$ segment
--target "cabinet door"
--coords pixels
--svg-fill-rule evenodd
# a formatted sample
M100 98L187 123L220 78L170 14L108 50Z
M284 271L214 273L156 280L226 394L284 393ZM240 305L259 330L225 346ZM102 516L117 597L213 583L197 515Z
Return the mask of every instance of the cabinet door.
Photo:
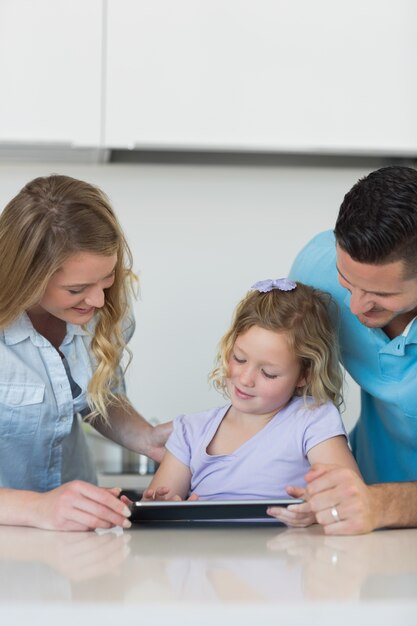
M108 0L107 68L105 141L108 146L266 150L311 152L415 154L417 150L417 83L416 79L417 39L415 35L417 4L412 0L350 0L342 3L331 0L209 0Z
M0 110L0 142L47 143L75 144L81 146L98 146L100 142L101 121L102 49L102 0L0 0L0 81L1 87Z

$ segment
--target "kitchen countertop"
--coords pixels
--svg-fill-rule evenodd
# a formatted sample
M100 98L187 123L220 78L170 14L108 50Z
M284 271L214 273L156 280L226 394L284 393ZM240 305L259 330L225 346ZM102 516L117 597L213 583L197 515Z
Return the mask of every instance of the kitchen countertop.
M155 528L136 525L128 531L117 529L102 534L57 532L17 527L0 527L0 622L3 626L40 625L79 626L83 624L106 626L124 623L178 626L249 625L269 623L293 626L302 624L328 626L394 625L413 626L417 625L417 529L383 530L357 537L328 537L318 525L305 529L288 529L278 525L251 527L195 527Z

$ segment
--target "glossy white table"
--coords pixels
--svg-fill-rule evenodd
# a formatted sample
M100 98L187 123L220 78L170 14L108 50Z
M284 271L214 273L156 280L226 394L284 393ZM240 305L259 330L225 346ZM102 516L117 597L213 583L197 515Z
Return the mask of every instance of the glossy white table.
M326 537L317 526L302 531L281 527L231 528L147 528L136 526L132 530L106 533L64 533L0 526L0 625L5 626L49 625L60 626L138 624L196 626L281 624L285 626L305 625L396 626L417 626L417 529L381 531L358 537Z

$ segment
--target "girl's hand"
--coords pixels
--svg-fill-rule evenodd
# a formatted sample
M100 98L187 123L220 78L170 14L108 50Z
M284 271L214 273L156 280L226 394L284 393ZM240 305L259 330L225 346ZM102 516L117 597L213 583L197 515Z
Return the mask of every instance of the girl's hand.
M146 489L143 494L141 500L145 502L160 501L166 501L174 498L168 498L167 495L169 492L169 488L161 486L154 489L150 488Z
M155 489L146 489L142 497L142 501L148 502L157 501L183 501L183 499L178 495L168 497L169 488L165 487L159 487ZM198 494L193 493L185 500L189 501L193 501L198 500ZM124 500L124 496L122 496L122 500Z
M267 514L274 517L288 526L295 527L305 527L316 523L316 519L315 515L312 511L309 503L307 500L307 493L305 488L290 486L287 489L287 493L292 497L306 500L304 503L291 505L284 507L269 507L267 510Z

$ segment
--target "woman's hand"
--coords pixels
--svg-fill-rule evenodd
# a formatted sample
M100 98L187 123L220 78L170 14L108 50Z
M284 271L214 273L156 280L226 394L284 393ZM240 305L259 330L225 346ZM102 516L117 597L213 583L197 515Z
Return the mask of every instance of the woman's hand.
M172 431L172 422L167 422L165 423L159 424L153 427L148 436L146 451L146 455L160 464L165 453L165 444Z
M287 487L287 492L291 497L303 499L306 501L301 504L295 504L284 507L269 507L267 510L268 515L274 517L288 526L293 527L305 527L316 523L315 515L312 511L309 503L307 500L307 494L306 489L298 487L291 486Z
M130 511L126 503L118 498L121 490L119 488L105 489L82 481L76 480L65 484L51 491L43 493L29 493L27 501L28 509L30 513L29 525L44 529L74 531L86 531L98 528L110 528L114 526L120 526L127 529L132 525L129 519Z

